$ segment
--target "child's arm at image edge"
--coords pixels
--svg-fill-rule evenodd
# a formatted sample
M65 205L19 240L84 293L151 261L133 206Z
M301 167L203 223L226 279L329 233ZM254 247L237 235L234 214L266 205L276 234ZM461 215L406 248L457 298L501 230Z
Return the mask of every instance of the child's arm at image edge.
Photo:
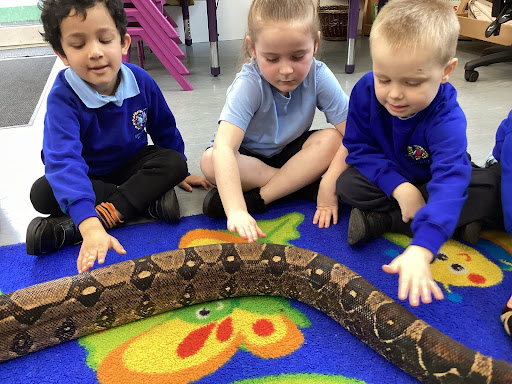
M512 191L511 193L512 185L512 133L509 133L505 138L503 144L500 158L501 170L501 194L505 228L508 233L512 236Z

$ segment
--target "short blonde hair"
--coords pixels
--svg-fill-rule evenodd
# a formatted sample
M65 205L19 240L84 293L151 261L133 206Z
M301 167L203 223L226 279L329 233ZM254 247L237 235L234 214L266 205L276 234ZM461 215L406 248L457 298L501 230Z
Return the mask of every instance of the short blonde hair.
M413 51L425 47L432 47L436 52L442 65L446 64L455 57L460 28L456 13L447 0L390 0L379 12L372 26L370 37L370 48L378 39L382 43L381 38L393 50L404 48L409 48Z
M311 35L317 45L319 42L318 32L320 31L320 24L314 0L253 0L249 10L247 36L249 36L253 44L257 41L258 33L265 24L270 23L301 21L305 22L304 26L310 29ZM251 57L251 50L246 38L244 44L242 53L246 59Z

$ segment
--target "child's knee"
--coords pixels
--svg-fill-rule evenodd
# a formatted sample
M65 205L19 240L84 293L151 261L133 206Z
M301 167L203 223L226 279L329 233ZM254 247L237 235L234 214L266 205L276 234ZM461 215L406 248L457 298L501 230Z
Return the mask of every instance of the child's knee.
M165 156L160 156L160 160L163 168L162 170L164 174L168 174L175 175L176 179L180 180L184 180L187 176L188 172L188 168L187 163L185 159L182 154L174 150L170 150L165 152Z
M314 138L313 142L312 144L316 146L324 153L332 153L334 157L334 155L338 150L342 144L342 136L336 129L329 128L318 131Z
M61 211L54 197L52 188L44 175L33 183L30 192L30 200L35 210L41 213L46 214L50 214Z
M215 178L214 175L214 171L212 153L212 147L210 147L203 153L200 159L200 168L203 174L210 182L214 182Z

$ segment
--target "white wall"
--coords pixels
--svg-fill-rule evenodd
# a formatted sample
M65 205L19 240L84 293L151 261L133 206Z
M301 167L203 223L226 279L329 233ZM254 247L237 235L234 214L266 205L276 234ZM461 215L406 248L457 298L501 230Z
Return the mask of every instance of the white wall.
M33 6L37 5L38 0L0 0L0 8L12 7Z
M252 0L215 0L218 4L217 13L217 24L219 36L219 41L241 39L245 36L248 12ZM194 5L189 7L190 21L190 26L193 42L209 42L208 34L207 9L205 0L195 0ZM178 25L177 29L183 42L184 42L183 20L182 19L181 7L175 6L165 6L166 10Z

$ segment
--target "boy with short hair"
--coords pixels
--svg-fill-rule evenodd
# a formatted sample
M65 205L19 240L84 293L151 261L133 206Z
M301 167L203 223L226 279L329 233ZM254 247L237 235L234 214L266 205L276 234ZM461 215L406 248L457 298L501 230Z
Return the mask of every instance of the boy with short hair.
M55 52L68 68L59 73L48 96L44 130L42 157L45 165L45 175L34 183L31 192L31 201L37 211L52 215L47 218L39 217L32 220L27 230L27 253L37 255L51 252L65 245L83 241L77 261L78 272L83 272L91 268L96 260L102 264L108 250L113 249L121 254L127 253L118 241L105 231L126 220L137 217L146 212L156 219L175 221L180 219L178 202L174 190L176 184L191 192L191 185L201 185L206 189L210 185L203 176L187 175L187 167L182 137L176 126L175 119L155 81L142 69L136 66L122 63L122 56L127 53L131 40L126 31L127 22L122 0L42 0L41 4L44 39L51 44ZM156 145L148 145L148 133Z
M383 232L399 232L412 236L412 241L404 252L382 268L389 273L400 273L398 295L403 301L408 295L411 306L431 302L432 293L436 299L443 299L443 292L432 278L429 266L442 244L452 236L456 227L460 227L465 241L477 242L481 220L495 217L497 211L495 175L480 168L473 168L467 155L466 118L456 99L457 92L448 81L457 64L455 56L459 30L457 17L448 3L442 0L390 0L379 13L372 27L369 39L374 71L362 77L352 90L346 132L343 142L349 153L346 162L352 166L341 175L337 182L337 192L339 199L353 207L349 221L348 241L351 245L380 236Z

